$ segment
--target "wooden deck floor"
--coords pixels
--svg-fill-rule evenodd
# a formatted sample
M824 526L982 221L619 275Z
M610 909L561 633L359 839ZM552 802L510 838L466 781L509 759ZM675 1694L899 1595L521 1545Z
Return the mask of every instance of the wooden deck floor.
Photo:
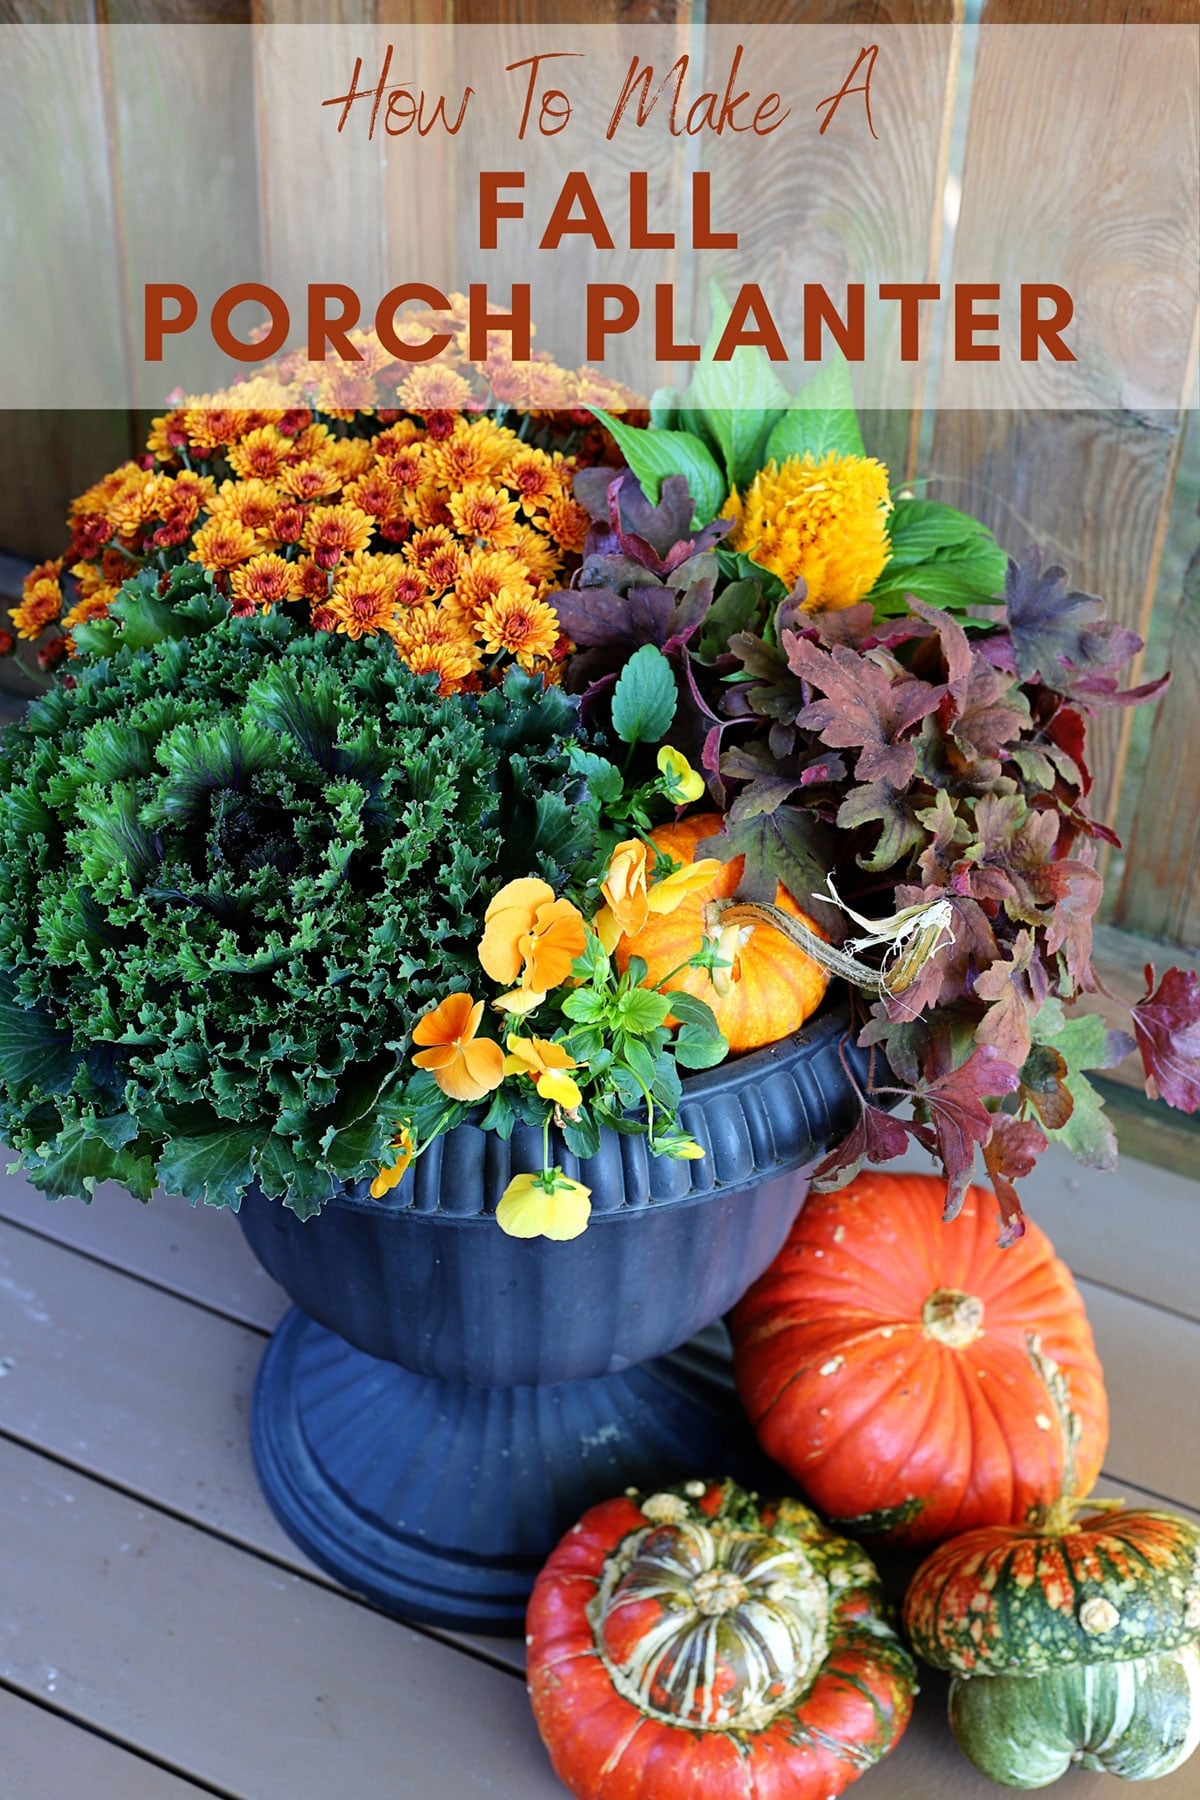
M92 1205L50 1204L15 1180L0 1177L0 1800L176 1800L203 1794L250 1800L537 1800L563 1794L542 1753L524 1697L520 1644L450 1637L392 1621L338 1588L289 1543L258 1496L246 1424L255 1365L285 1300L248 1254L233 1218L161 1199L148 1208L108 1190ZM1031 1209L1081 1278L1108 1376L1113 1414L1109 1469L1099 1491L1200 1510L1200 1185L1127 1160L1118 1176L1094 1176L1050 1158L1028 1190ZM928 1671L914 1724L897 1752L852 1790L864 1800L982 1800L999 1792L959 1759L943 1721L944 1688ZM1046 1792L1061 1800L1117 1800L1126 1784L1076 1773ZM1196 1800L1200 1771L1195 1763L1154 1786L1155 1800Z

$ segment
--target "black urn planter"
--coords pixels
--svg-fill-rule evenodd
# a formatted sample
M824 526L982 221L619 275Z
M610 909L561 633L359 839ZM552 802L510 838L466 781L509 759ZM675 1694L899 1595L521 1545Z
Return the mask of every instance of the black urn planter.
M370 1200L364 1183L341 1192L309 1223L252 1192L239 1217L250 1247L296 1304L273 1336L258 1376L253 1415L254 1452L262 1487L281 1524L317 1563L388 1610L440 1624L486 1631L519 1631L535 1574L560 1535L589 1505L618 1491L715 1471L753 1483L762 1469L721 1358L686 1342L718 1319L776 1255L808 1189L805 1172L851 1124L864 1057L847 1039L845 1012L830 1011L792 1038L686 1080L681 1123L708 1152L701 1162L649 1158L644 1139L607 1133L598 1156L580 1164L557 1142L553 1157L592 1189L592 1223L569 1243L509 1239L491 1216L512 1175L541 1167L541 1133L518 1130L509 1143L466 1123L434 1143L384 1201Z

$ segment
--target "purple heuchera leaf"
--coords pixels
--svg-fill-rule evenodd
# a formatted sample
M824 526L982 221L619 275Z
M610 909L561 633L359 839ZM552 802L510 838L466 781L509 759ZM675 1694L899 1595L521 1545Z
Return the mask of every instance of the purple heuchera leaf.
M1009 1248L1025 1234L1025 1220L1013 1181L1031 1174L1038 1157L1047 1147L1047 1138L1036 1123L1000 1113L993 1115L991 1136L983 1147L984 1162L995 1193L1000 1212L1001 1226L997 1241L1001 1248Z
M917 1136L930 1149L932 1135L914 1122L900 1119L864 1102L860 1115L852 1131L818 1166L813 1174L811 1185L818 1192L839 1188L855 1177L866 1163L879 1164L904 1154L909 1146L910 1136Z
M1147 1091L1181 1111L1191 1113L1200 1109L1200 980L1194 971L1169 968L1154 992L1154 965L1146 964L1147 996L1131 1010L1138 1046L1147 1075Z
M1065 570L1055 564L1043 569L1041 551L1034 545L1020 562L1010 560L1006 577L1005 604L1015 670L1024 681L1040 680L1052 689L1100 702L1117 698L1116 674L1143 648L1139 635L1103 617L1103 602L1095 596L1068 589Z
M578 472L573 483L573 493L594 521L585 544L585 559L621 554L662 579L687 559L712 547L733 528L733 520L719 518L695 534L690 527L695 508L685 476L668 476L662 482L658 504L650 502L630 470L590 469Z
M859 748L855 774L859 783L885 782L900 790L908 787L916 768L916 746L903 735L936 708L946 690L910 676L886 651L876 651L870 658L838 644L830 653L794 633L782 634L790 670L824 693L826 699L813 701L799 713L797 723L818 733L826 744L836 748Z
M976 1147L988 1142L996 1117L984 1104L984 1100L1013 1092L1019 1085L1019 1070L986 1044L975 1049L962 1065L930 1084L921 1084L916 1092L929 1110L948 1182L944 1218L950 1222L961 1209L973 1167Z

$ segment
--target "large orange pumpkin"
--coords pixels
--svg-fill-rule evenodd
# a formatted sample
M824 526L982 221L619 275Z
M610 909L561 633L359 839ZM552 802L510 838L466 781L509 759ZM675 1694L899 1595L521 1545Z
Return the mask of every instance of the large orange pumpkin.
M842 1192L809 1198L779 1257L736 1307L731 1320L738 1389L765 1450L790 1472L822 1514L858 1532L924 1545L982 1525L1023 1525L1064 1495L1087 1495L1100 1472L1109 1426L1103 1375L1080 1294L1045 1234L1031 1222L1020 1242L1003 1251L995 1244L995 1201L989 1192L971 1187L957 1221L943 1224L943 1178L865 1171Z
M711 900L732 898L743 874L744 858L738 856L723 864L709 888L687 896L672 914L651 915L639 932L620 938L613 954L622 974L635 954L647 963L646 985L691 993L709 1004L733 1052L749 1050L777 1041L797 1030L821 1003L829 978L827 972L779 931L763 923L741 928L726 993L718 992L709 970L679 967L699 950L706 932L705 909ZM725 822L720 814L708 813L661 826L651 834L654 845L682 866L695 861L697 843L720 832ZM781 883L776 889L775 904L823 936L819 926L804 913Z

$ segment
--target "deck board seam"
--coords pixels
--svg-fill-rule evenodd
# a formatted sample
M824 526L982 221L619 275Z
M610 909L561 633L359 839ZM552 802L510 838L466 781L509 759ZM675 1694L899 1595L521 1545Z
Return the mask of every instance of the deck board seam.
M251 1800L248 1796L227 1788L215 1786L205 1778L166 1759L143 1747L104 1729L68 1710L54 1705L43 1694L0 1675L0 1690L25 1703L32 1705L64 1725L98 1739L136 1759L190 1785L202 1794L211 1796L213 1800Z
M265 1326L217 1302L201 1298L183 1291L160 1278L129 1267L89 1248L75 1244L24 1220L15 1219L0 1208L0 1226L12 1228L44 1243L48 1243L96 1267L106 1269L140 1283L170 1298L222 1319L266 1339L272 1335L275 1326Z
M405 1617L400 1619L329 1577L321 1569L304 1570L160 1499L140 1492L106 1473L76 1461L10 1427L0 1426L0 1441L4 1441L178 1523L234 1551L249 1556L291 1578L334 1595L361 1610L392 1621L506 1675L524 1681L525 1672L500 1656L492 1656L480 1647L462 1642L459 1638L426 1623Z
M1192 1513L1200 1512L1200 1500L1193 1501L1177 1496L1166 1495L1146 1486L1144 1482L1136 1480L1125 1474L1120 1473L1106 1464L1101 1473L1100 1479L1106 1479L1134 1489L1140 1494L1168 1509L1180 1507Z
M1187 1312L1167 1303L1150 1299L1098 1278L1072 1271L1077 1284L1084 1288L1093 1287L1159 1313L1173 1317L1189 1325L1200 1327L1200 1315Z

